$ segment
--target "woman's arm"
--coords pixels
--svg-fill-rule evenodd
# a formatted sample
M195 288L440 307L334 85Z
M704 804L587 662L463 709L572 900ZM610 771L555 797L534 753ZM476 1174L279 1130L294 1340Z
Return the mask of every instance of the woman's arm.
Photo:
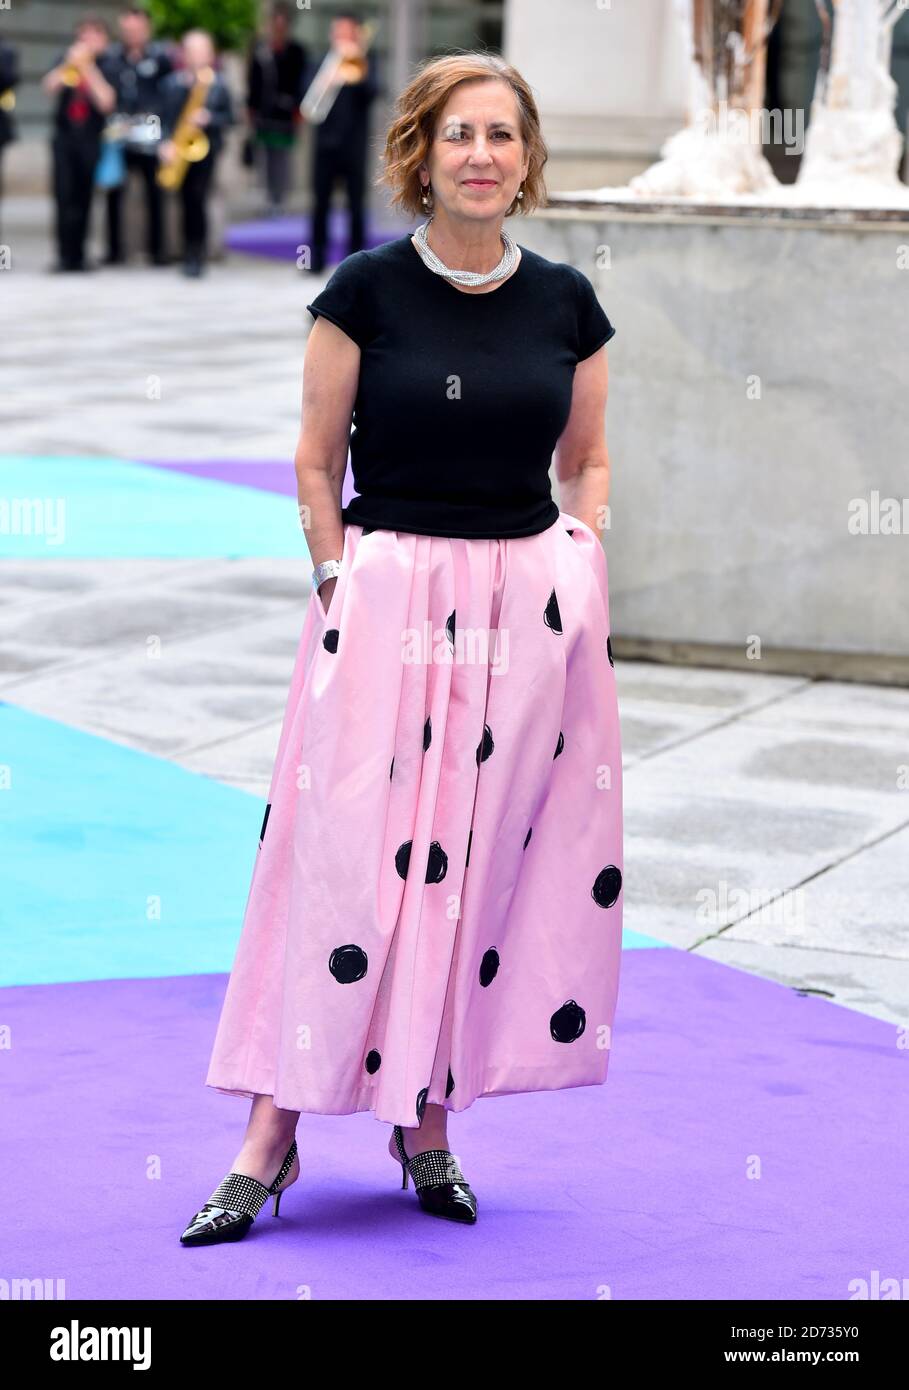
M62 79L64 69L67 65L67 53L65 53L56 64L45 73L41 80L42 87L45 92L52 95L58 92L64 84Z
M106 79L92 57L86 45L79 40L72 44L58 63L46 73L42 79L42 89L49 94L55 94L63 85L63 73L68 66L76 67L86 82L93 105L103 114L108 114L113 111L116 105L116 93L114 88Z
M561 509L576 517L600 535L608 524L609 460L605 434L605 415L608 390L608 366L606 349L605 345L576 365L569 418L556 446L554 457L559 488Z
M303 375L301 428L295 455L298 499L303 526L314 567L325 560L342 558L344 536L341 515L341 496L349 449L350 429L360 370L360 348L336 325L320 315L313 324L306 347ZM324 608L328 607L337 579L325 580L317 595Z
M117 94L115 88L107 81L100 68L93 60L89 59L82 69L83 75L88 86L92 102L98 111L103 114L109 114L114 111L117 103Z

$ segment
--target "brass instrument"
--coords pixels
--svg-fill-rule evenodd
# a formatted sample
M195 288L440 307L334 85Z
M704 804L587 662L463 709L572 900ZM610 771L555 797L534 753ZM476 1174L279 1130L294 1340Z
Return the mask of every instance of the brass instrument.
M177 151L176 155L169 163L162 163L156 174L156 180L159 186L168 190L178 190L182 184L189 164L202 161L209 152L210 142L205 132L192 121L191 116L204 105L209 89L215 77L214 70L207 65L199 70L182 109L177 124L171 137Z
M318 124L325 120L342 86L349 82L363 80L368 70L368 60L366 53L374 33L375 25L368 21L363 27L363 54L355 58L349 58L336 51L330 51L324 59L300 104L300 112L311 123Z
M9 112L15 108L16 101L14 88L8 88L0 92L0 110Z
M63 67L61 71L61 80L64 86L73 87L77 87L82 79L82 75L78 67L73 64L68 64Z

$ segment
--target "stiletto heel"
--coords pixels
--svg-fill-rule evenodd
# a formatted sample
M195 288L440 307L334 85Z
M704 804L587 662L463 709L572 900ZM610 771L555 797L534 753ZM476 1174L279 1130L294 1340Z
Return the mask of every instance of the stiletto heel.
M436 1216L473 1225L477 1219L477 1200L452 1153L447 1150L433 1149L408 1157L404 1145L401 1125L394 1125L394 1137L403 1174L402 1190L408 1187L408 1175L413 1175L416 1193L423 1211Z
M226 1176L191 1220L180 1238L180 1243L188 1247L240 1240L247 1232L270 1194L274 1196L273 1215L278 1216L280 1198L297 1153L297 1143L294 1139L273 1182L268 1187L248 1175L231 1172Z

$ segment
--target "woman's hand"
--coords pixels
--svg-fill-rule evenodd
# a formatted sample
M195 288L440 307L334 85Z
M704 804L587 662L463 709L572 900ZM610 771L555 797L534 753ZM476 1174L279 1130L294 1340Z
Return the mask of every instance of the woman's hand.
M80 72L84 72L85 68L92 62L92 55L88 45L83 41L77 40L68 48L65 59L65 64L76 67Z

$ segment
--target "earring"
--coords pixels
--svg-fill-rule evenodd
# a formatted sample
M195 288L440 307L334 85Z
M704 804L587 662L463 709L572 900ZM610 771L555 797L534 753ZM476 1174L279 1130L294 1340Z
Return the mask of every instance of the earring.
M421 185L422 192L421 193L421 203L424 208L428 208L429 204L429 198L427 197L427 193L430 189L430 184L428 183L425 185Z

